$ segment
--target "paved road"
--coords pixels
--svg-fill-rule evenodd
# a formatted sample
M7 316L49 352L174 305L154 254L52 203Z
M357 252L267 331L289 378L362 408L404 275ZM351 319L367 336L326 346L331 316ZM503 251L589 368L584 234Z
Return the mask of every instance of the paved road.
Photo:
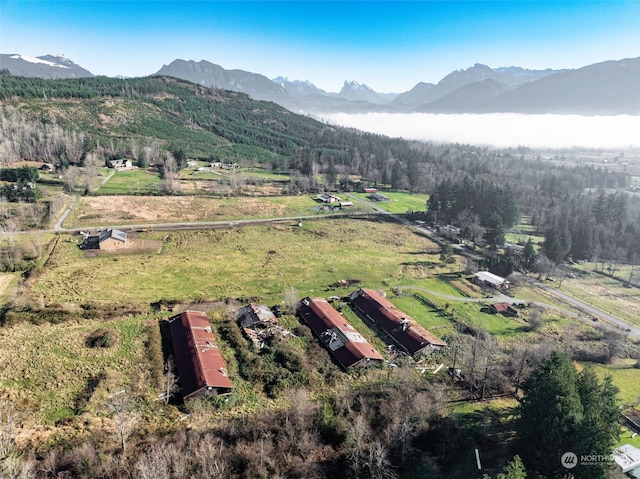
M54 226L54 231L64 231L63 227L62 229L62 224L66 219L69 214L72 210L76 203L77 199L77 195L74 195L71 200L70 204L69 205L65 210Z
M593 306L581 300L568 295L558 290L532 278L523 275L519 273L514 273L519 277L523 278L533 285L543 290L576 307L590 315L604 320L612 324L630 336L640 339L640 328L621 319L611 314Z

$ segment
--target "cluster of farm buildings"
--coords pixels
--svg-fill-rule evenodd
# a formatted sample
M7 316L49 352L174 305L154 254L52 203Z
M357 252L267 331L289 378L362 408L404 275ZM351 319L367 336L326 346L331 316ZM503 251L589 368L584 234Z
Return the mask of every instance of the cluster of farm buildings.
M210 323L205 313L187 310L169 319L169 327L177 372L179 378L182 396L185 400L204 395L223 395L232 392L232 384L228 376L225 362L215 340ZM326 299L306 297L298 303L296 309L297 316L306 324L323 344L339 366L345 370L370 365L381 364L385 359ZM430 353L446 346L442 340L424 328L386 299L383 293L370 289L359 289L346 298L355 310L370 327L384 334L396 348L412 357ZM287 331L277 326L277 319L271 310L263 305L251 304L236 311L235 318L239 325L258 350L268 336Z

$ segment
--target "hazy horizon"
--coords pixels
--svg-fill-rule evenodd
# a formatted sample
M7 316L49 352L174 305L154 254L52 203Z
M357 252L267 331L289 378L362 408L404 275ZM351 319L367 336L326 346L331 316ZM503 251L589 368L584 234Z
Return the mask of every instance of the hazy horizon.
M337 113L318 116L322 120L334 125L350 127L365 131L394 137L438 143L459 143L502 148L523 146L532 148L553 149L583 148L594 149L627 149L640 147L640 116L623 115L607 116L585 116L577 115L498 113L485 114L373 113L357 114Z

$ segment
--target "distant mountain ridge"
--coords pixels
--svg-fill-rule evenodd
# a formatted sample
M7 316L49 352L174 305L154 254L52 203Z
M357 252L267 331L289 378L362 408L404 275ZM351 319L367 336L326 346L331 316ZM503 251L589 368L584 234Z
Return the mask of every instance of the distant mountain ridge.
M0 54L0 69L7 69L13 75L19 76L52 79L94 77L92 73L76 64L72 61L63 55L47 55L36 57L30 57L17 54Z
M452 72L436 84L420 82L408 92L398 94L378 93L366 85L353 81L345 81L340 93L327 92L310 82L277 77L272 80L263 75L242 70L229 70L205 60L198 61L178 59L162 67L153 75L174 77L205 86L245 93L258 100L272 101L294 112L318 114L342 112L350 113L383 112L485 113L494 112L579 114L584 115L640 114L640 58L607 61L571 70L529 70L514 66L494 68L481 64ZM14 75L48 78L74 78L94 75L62 56L25 57L15 54L0 54L0 69L6 69Z

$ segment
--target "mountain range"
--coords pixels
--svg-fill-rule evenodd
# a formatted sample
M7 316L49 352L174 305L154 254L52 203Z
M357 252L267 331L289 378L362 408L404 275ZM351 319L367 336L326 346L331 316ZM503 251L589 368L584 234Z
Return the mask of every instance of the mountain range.
M345 81L340 93L327 92L309 82L278 77L272 80L263 75L242 70L228 70L207 61L177 60L163 66L153 75L174 77L205 86L246 93L255 99L272 101L294 112L321 114L341 112L352 113L377 112L485 113L494 112L575 114L584 115L608 115L621 114L640 115L640 57L592 64L578 69L554 70L530 70L517 67L492 68L481 64L452 72L436 84L420 82L409 91L399 94L378 93L366 85L353 81ZM47 78L75 78L94 76L62 55L48 55L35 58L12 54L0 54L0 68L14 75Z

